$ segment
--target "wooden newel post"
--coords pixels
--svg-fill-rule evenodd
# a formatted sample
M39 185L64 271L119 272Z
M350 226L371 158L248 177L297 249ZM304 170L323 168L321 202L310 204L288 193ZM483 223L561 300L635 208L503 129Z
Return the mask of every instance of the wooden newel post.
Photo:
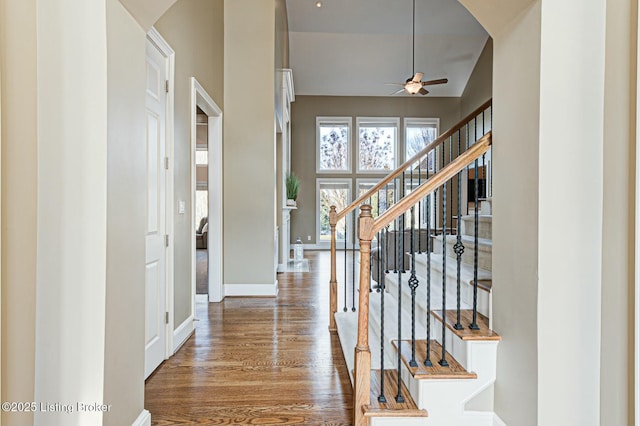
M369 323L368 325L369 313L370 264L371 243L374 220L371 213L372 207L368 205L360 206L361 211L358 224L360 248L360 276L359 291L357 344L355 348L354 397L354 426L366 425L366 419L362 411L362 406L370 404L371 357L368 339Z
M337 216L336 207L332 205L330 208L329 216L330 230L330 251L331 263L330 286L330 315L329 330L332 332L336 332L337 328L335 320L335 314L337 311L337 290L336 267L336 232Z

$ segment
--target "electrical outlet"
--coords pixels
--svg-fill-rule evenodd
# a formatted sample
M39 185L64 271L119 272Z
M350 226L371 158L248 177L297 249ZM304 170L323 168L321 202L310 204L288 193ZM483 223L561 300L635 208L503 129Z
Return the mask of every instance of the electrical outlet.
M309 234L307 237L307 241L311 241L311 237Z

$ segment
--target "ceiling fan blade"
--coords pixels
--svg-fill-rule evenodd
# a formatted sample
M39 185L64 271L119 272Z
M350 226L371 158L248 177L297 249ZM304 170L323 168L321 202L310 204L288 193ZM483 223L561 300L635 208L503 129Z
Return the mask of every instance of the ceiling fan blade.
M416 73L415 73L412 79L412 81L416 82L420 82L421 81L424 74L422 72L418 72Z
M431 85L444 84L448 83L448 79L444 78L443 79L439 79L427 81L422 82L423 87L424 86Z
M398 94L406 90L403 88L398 90L397 91L390 94L390 96Z
M403 86L407 83L384 83L384 85L398 85Z
M430 92L423 88L419 88L421 89L417 92L422 95L426 95Z

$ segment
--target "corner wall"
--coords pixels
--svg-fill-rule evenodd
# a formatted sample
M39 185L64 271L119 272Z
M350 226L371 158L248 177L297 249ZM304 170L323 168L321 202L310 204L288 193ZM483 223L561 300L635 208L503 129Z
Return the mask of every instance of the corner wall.
M493 260L493 327L503 338L498 348L497 378L495 386L495 411L507 425L530 426L537 425L538 373L538 344L536 340L538 315L537 303L538 297L538 173L540 80L540 19L541 3L538 1L501 32L494 37L493 94Z
M145 261L146 175L145 171L146 157L145 92L146 88L145 69L146 33L117 0L107 0L107 87L108 91L107 204L107 267L104 402L113 405L112 410L104 414L104 426L131 425L144 409L144 362L145 318L144 314L145 298Z

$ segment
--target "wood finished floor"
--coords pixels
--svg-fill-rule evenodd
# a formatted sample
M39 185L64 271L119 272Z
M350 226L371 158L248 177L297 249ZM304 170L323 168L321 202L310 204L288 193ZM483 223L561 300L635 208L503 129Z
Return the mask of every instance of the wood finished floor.
M145 388L145 408L150 411L153 425L350 425L352 416L352 393L349 379L337 336L328 333L328 308L329 252L306 252L304 256L310 259L310 273L278 273L280 292L278 298L227 298L220 304L197 303L196 331L175 356L165 362L147 381Z

